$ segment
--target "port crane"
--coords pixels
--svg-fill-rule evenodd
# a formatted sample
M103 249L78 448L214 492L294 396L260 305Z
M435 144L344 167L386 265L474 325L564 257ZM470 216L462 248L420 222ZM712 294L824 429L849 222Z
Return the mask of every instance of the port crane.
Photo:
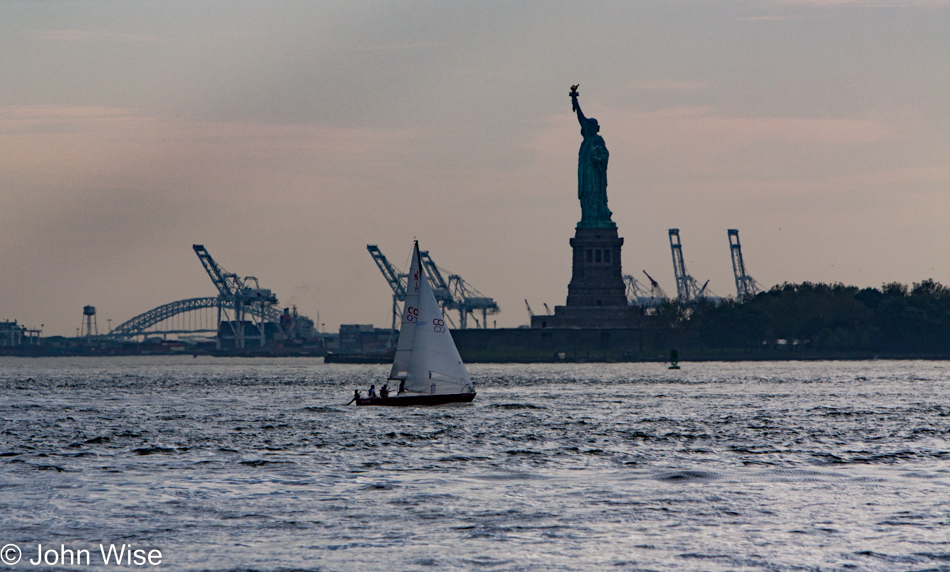
M647 289L637 281L635 277L631 275L623 275L623 280L626 286L626 295L629 305L647 308L654 308L666 300L666 295L655 281L647 274L651 284L651 288Z
M662 302L662 300L668 299L668 297L664 290L660 287L659 283L655 280L643 269L644 276L645 274L651 284L651 288L650 292L652 297L656 298L660 298Z
M248 341L259 341L260 347L265 345L265 326L267 322L280 323L280 312L273 306L278 303L276 296L271 290L260 287L256 277L250 276L239 278L237 274L227 272L216 262L204 246L195 244L193 249L218 291L217 303L219 332L218 343L220 347L222 337L233 337L235 349L244 349Z
M457 310L460 316L460 327L463 329L467 328L467 320L470 316L475 322L477 328L487 328L487 316L497 314L500 310L497 304L493 299L482 294L469 284L457 274L451 274L449 278L449 290L453 300L451 308ZM475 312L481 312L482 318L480 322L475 316Z
M425 251L420 251L420 260L429 278L430 285L437 300L442 307L444 315L446 309L455 309L451 306L454 299L449 285L444 278L441 271L435 264L427 250Z
M746 273L737 229L728 229L728 234L730 246L730 250L737 292L737 300L741 302L749 300L757 294L761 289L756 281Z
M403 274L396 270L376 245L367 245L367 249L392 290L393 290L392 313L392 324L391 328L395 331L397 317L400 313L398 303L405 300L407 284L407 275Z
M394 266L389 261L376 245L367 245L367 249L382 274L393 291L392 314L392 330L396 330L397 318L400 314L399 303L405 300L408 281L408 274L400 271ZM440 272L431 259L427 251L420 251L420 257L428 275L430 286L444 314L451 297L448 287ZM454 328L450 317L446 316Z
M685 265L679 233L679 229L669 229L669 237L671 248L675 278L677 287L677 299L683 303L688 303L702 297L708 285L708 281L702 286L691 276L687 272Z
M469 317L475 322L476 327L487 328L487 315L497 313L500 309L495 301L481 293L469 284L459 274L449 274L446 281L442 270L435 264L428 251L420 251L420 258L436 298L445 314L447 310L456 310L459 315L459 329L467 329ZM367 245L367 249L393 291L393 330L396 326L396 318L400 313L398 303L405 300L408 276L394 267L376 245ZM475 312L481 312L481 321L475 316ZM454 328L454 322L446 315Z

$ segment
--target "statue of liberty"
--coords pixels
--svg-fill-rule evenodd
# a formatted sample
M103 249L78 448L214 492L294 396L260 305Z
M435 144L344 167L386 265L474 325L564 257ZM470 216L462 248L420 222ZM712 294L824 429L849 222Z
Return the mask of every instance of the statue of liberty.
M600 128L596 119L585 117L578 103L577 84L571 87L572 106L577 115L583 139L579 152L578 171L578 197L581 203L582 217L577 228L615 228L616 224L611 219L612 214L607 205L607 167L609 154L603 138L598 133Z

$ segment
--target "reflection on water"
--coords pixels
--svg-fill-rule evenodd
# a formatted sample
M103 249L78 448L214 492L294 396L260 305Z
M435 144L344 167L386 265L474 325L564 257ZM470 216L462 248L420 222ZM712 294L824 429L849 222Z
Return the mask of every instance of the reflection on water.
M479 393L474 404L402 409L345 407L353 389L382 381L388 366L333 365L305 359L250 360L189 358L0 359L0 543L67 545L76 548L97 548L100 542L162 548L165 568L180 570L357 570L380 569L590 570L599 568L676 570L946 570L950 564L950 362L687 363L674 372L661 364L471 365Z

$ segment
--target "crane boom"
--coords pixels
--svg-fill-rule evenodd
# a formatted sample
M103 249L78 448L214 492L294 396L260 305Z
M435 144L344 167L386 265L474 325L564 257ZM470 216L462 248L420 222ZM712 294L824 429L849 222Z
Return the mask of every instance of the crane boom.
M449 290L449 286L443 277L441 272L430 256L428 250L420 252L420 259L430 280L430 285L432 286L433 292L437 300L442 304L444 309L456 309L453 298Z
M641 270L647 277L651 284L651 293L653 297L668 298L668 297L656 280L654 280L645 270Z
M244 284L235 274L227 272L217 264L203 245L194 244L193 248L203 266L214 284L222 296L233 296L244 288Z
M690 277L686 270L679 233L679 229L669 229L669 238L671 249L674 272L676 283L678 299L682 302L688 302L692 297Z
M689 303L702 296L705 290L705 285L701 287L698 283L686 270L679 233L679 229L669 229L669 237L677 288L677 297L680 302L685 303Z
M737 292L737 300L744 301L754 297L759 290L757 282L750 276L746 273L737 229L728 229L728 234L730 245L730 250Z
M371 255L374 261L393 291L396 298L399 301L405 300L406 290L406 275L399 273L389 262L379 249L377 245L367 245L367 249Z

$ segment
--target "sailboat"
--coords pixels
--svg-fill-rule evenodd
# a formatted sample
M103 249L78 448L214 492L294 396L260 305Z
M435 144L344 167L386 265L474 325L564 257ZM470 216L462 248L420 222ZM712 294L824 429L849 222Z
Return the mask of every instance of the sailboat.
M392 367L388 380L398 384L398 393L384 397L356 397L357 406L377 405L382 406L432 405L460 402L471 402L475 397L476 393L428 280L421 259L417 240L414 243L399 337Z

